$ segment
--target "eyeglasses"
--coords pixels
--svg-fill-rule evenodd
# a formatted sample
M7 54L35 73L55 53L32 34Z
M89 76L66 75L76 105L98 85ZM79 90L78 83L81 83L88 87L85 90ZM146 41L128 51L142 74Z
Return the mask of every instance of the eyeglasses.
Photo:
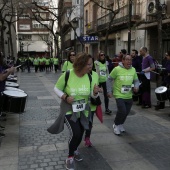
M100 54L100 56L105 56L105 54Z
M75 54L70 54L70 56L75 56Z
M91 67L93 64L92 62L91 64L87 64L87 66Z

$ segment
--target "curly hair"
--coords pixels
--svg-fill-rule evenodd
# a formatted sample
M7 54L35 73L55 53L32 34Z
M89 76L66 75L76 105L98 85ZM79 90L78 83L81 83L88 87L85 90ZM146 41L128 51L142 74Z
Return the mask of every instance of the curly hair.
M90 58L91 58L93 57L89 54L85 53L81 52L83 53L78 53L76 56L76 58L73 64L73 68L77 71L81 71L87 64Z

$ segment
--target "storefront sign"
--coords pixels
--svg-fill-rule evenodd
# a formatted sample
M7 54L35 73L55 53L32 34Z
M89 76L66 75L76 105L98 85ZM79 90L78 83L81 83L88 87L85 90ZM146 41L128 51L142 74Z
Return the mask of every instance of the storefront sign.
M80 39L82 42L87 43L97 43L99 40L98 36L81 36Z

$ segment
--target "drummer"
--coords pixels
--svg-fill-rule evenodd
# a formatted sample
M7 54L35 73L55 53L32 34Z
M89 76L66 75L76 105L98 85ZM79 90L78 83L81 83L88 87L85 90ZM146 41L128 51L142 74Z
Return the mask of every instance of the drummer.
M162 81L163 79L162 86L166 86L167 88L170 89L170 52L169 50L166 54L166 60L164 60L163 67L164 68L165 68L163 77ZM155 108L156 110L163 109L165 108L165 101L162 102L158 101L158 106L157 104ZM170 101L170 94L168 94L168 98ZM168 92L170 91L168 89Z
M0 116L3 116L1 112L2 110L2 92L4 91L5 87L5 83L6 79L10 74L14 73L15 69L15 67L7 68L6 70L5 66L2 53L0 53ZM0 137L4 137L5 135L6 134L0 133ZM4 130L4 127L0 125L0 129L3 130Z

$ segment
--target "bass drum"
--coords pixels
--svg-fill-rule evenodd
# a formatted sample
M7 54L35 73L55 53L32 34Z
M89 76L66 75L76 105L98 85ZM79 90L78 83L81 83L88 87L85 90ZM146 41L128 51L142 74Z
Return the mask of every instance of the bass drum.
M164 101L168 99L167 87L163 86L161 86L157 88L156 87L155 92L156 96L158 101Z
M3 111L16 113L20 113L24 112L26 103L27 95L26 93L18 91L14 91L6 90L3 93L3 100L4 98L3 103L4 103L3 106Z
M6 81L5 86L6 84L6 88L7 87L19 88L19 84L12 82Z
M5 87L5 90L16 91L24 92L24 91L18 88L10 87Z

